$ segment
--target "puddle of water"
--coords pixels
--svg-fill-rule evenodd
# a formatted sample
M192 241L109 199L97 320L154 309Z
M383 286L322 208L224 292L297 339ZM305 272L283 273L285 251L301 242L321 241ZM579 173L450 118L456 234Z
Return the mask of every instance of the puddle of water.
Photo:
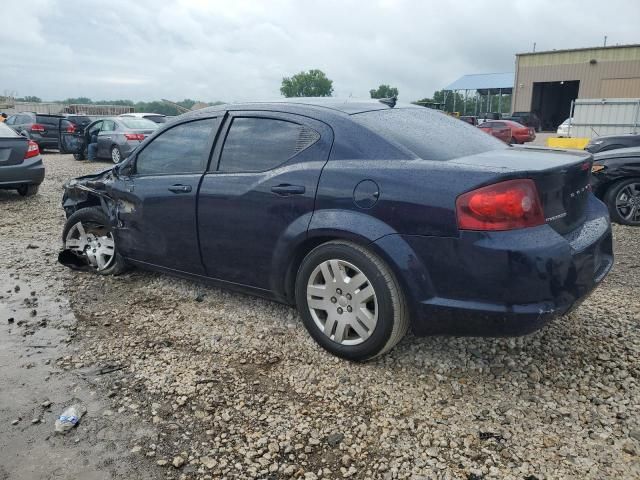
M150 478L152 474L145 471L129 476L133 465L129 456L130 419L106 417L101 414L111 405L100 397L94 385L96 377L86 378L77 370L65 371L56 367L56 359L76 353L68 344L76 320L65 298L48 296L48 285L37 278L19 277L0 271L0 433L0 480L41 480L55 478L81 478L89 480L99 480L115 478ZM78 402L86 406L87 412L78 426L65 435L54 435L54 421L67 405ZM101 441L96 435L101 431L107 431L111 438L119 438L118 443Z

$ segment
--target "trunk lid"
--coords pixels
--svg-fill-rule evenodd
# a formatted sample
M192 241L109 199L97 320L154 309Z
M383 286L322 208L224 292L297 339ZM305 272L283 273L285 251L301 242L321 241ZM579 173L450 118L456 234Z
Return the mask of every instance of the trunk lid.
M0 123L0 167L12 165L17 165L22 163L28 148L28 140L24 137L16 133L11 129L2 123Z
M592 156L584 152L574 152L526 147L516 147L508 149L490 151L478 155L452 160L450 162L489 169L502 174L496 181L518 178L531 178L536 184L543 208L546 222L560 234L565 234L575 229L584 222L590 187Z

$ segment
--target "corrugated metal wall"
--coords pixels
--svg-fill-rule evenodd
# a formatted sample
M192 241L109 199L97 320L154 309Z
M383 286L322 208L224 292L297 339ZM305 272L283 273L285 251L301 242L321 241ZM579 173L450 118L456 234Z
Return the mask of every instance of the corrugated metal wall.
M632 99L618 99L595 100L579 99L575 101L572 123L570 129L570 137L585 137L590 138L598 136L623 134L628 133L640 133L640 98Z
M546 82L580 80L578 98L605 98L609 97L632 98L640 97L640 45L629 47L611 47L559 52L549 52L534 54L521 54L516 57L516 75L512 107L512 111L529 111L531 106L534 82ZM595 64L590 62L596 60Z

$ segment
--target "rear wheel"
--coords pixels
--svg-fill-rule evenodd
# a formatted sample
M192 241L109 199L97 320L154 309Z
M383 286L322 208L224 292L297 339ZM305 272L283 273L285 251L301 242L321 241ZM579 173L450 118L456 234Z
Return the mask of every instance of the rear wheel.
M120 163L122 159L121 151L117 145L113 145L111 149L111 158L113 163L116 164Z
M17 191L21 195L27 197L36 195L39 189L39 185L33 184L29 184L31 185L25 185L18 187Z
M304 324L312 337L324 348L335 355L351 360L364 361L388 352L400 341L408 329L409 319L404 296L392 272L382 260L368 250L350 242L332 241L319 246L309 253L300 266L296 280L296 302Z
M625 180L613 185L607 192L605 196L605 203L607 204L612 220L619 224L635 226L640 226L640 178Z
M63 231L63 239L64 247L89 265L96 273L104 275L119 274L126 270L126 263L117 250L109 220L103 211L98 207L90 207L78 210L68 218Z

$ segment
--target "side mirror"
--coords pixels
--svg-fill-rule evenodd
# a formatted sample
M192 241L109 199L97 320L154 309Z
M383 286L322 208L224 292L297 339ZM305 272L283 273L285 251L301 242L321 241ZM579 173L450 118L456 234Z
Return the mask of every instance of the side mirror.
M126 158L123 162L116 166L116 170L119 175L124 176L130 176L134 173L135 167L135 155L130 157Z
M28 138L28 135L26 131L23 130L19 132L20 135L25 137Z

